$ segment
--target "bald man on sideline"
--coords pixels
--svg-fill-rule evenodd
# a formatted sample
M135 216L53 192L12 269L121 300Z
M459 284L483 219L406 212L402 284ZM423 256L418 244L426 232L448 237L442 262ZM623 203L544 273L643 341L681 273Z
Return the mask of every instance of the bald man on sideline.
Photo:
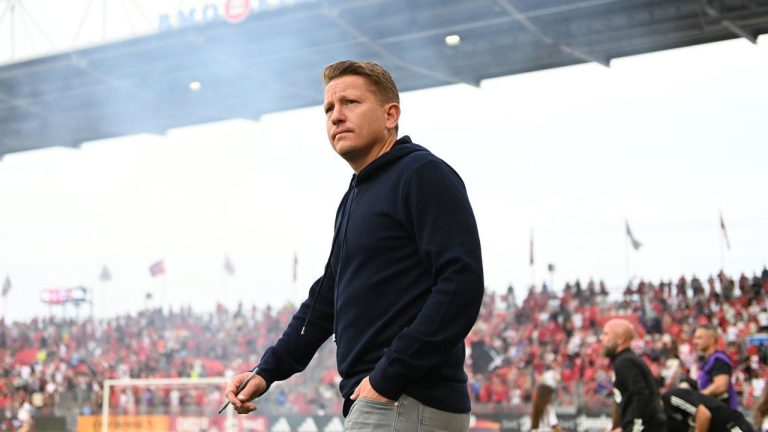
M614 372L614 399L613 432L666 432L666 423L657 386L647 365L630 349L632 341L635 336L632 324L624 319L612 319L605 324L600 340L603 347L603 354L610 359Z

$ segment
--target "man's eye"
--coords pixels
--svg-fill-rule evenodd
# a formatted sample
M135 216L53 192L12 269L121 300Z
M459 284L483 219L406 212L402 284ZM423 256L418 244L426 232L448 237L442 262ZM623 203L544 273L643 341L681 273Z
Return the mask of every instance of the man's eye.
M350 105L354 103L358 103L357 102L356 100L346 100L345 103L346 105Z
M333 110L333 107L331 106L325 108L325 113L328 114Z

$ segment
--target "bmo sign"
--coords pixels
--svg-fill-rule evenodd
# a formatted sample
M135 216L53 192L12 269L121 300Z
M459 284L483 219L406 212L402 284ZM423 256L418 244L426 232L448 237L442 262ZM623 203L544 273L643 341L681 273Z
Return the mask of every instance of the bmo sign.
M230 23L237 23L245 19L249 14L251 10L251 0L227 0L224 4L223 18Z
M233 24L238 23L246 19L249 15L292 6L297 4L313 2L317 0L221 0L217 2L206 1L198 5L159 16L159 31L165 31L197 24L210 22L222 19Z

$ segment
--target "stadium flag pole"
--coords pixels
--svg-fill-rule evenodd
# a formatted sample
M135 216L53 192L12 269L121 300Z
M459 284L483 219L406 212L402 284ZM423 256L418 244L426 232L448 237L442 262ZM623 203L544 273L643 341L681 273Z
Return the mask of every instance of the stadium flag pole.
M724 254L725 256L724 249L724 239L721 233L719 236L719 240L720 260L720 268L724 273L724 263L725 259Z
M106 292L108 283L112 280L112 276L106 264L103 264L101 271L98 278L100 282L99 296L100 300L100 308L102 317L106 317ZM92 296L92 307L94 298Z
M719 211L720 237L719 245L720 247L720 266L722 271L724 272L725 262L725 250L726 246L730 251L730 243L728 238L723 216L721 208Z
M227 303L227 285L226 268L222 273L222 290L221 303L224 305L228 304ZM216 299L215 293L213 293L214 299L213 303L215 308L214 310L216 311L218 306ZM226 257L224 266L226 267Z
M167 274L165 270L165 265L163 259L163 271L161 275L162 297L162 301L163 302L159 303L161 314L164 308L168 305L167 279Z
M628 287L631 281L630 260L630 247L629 242L630 240L628 235L624 235L625 239L625 264L627 283Z
M99 306L101 316L103 319L106 315L105 310L106 288L106 281L104 281L100 280L99 295L99 301L100 305Z
M534 249L534 234L533 227L531 227L530 233L529 256L529 264L531 271L531 284L535 292L536 285L535 272Z
M222 302L224 307L226 307L228 303L227 293L228 285L228 278L226 273L223 273L222 276Z
M547 267L548 271L550 275L550 290L554 295L555 291L555 285L554 280L555 266L553 263L549 263Z
M227 303L227 288L226 267L227 263L226 262L228 258L227 258L225 254L224 271L222 271L222 302L225 306ZM216 303L215 300L215 293L214 296L214 304Z
M228 301L228 291L229 279L235 275L235 268L233 263L228 254L225 257L223 264L223 270L222 274L223 278L223 304L225 307L229 304Z
M7 318L8 296L12 287L12 283L7 273L2 286L3 311L3 317L6 323L6 324L10 324Z
M292 281L293 299L297 299L297 286L298 264L298 258L297 253L295 247L294 250L293 258L292 275Z

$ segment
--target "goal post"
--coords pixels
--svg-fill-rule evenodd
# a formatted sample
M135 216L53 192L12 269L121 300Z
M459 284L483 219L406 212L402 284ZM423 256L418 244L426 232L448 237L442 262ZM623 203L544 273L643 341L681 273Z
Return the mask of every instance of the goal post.
M109 432L109 418L110 402L112 398L112 393L116 388L129 387L151 388L155 389L160 388L174 388L174 389L197 386L219 386L221 390L221 396L220 405L225 402L223 389L225 385L229 382L230 378L226 377L203 377L199 378L167 378L119 379L109 379L104 381L101 420L101 432ZM233 410L229 409L225 411L226 418L231 419L233 416ZM215 411L211 413L215 415Z
M341 400L331 383L321 383L310 380L287 384L280 382L272 386L270 393L258 399L258 410L247 415L238 415L231 406L220 415L216 413L225 401L224 390L231 377L211 377L207 378L172 378L112 379L103 381L101 392L101 412L96 408L77 417L77 432L343 432L344 419L341 415Z

